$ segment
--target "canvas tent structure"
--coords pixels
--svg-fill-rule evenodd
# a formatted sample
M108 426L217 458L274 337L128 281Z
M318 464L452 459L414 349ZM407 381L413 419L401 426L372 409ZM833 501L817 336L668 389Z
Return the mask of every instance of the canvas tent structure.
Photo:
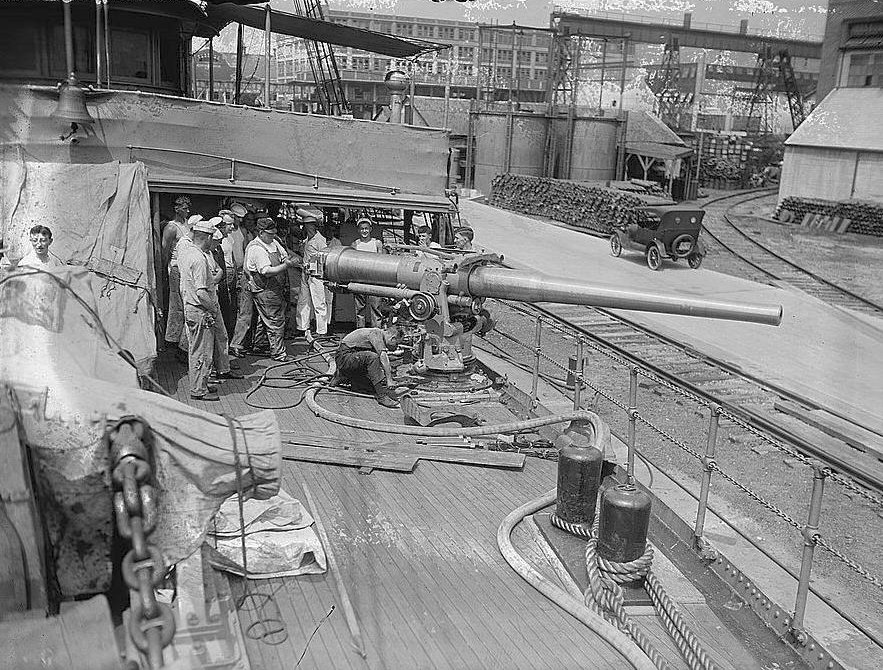
M784 162L780 181L779 202L790 196L839 201L853 199L883 202L883 119L883 88L838 88L829 93L785 142Z

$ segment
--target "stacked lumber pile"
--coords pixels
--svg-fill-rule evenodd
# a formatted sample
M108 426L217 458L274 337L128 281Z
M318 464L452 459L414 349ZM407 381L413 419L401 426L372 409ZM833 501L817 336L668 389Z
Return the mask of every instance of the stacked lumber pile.
M637 208L648 205L647 201L637 194L573 181L512 174L504 174L494 177L489 201L491 205L523 213L537 215L603 233L610 233L614 227L620 227L636 222L638 215Z
M807 225L813 226L819 216L834 220L848 220L850 224L846 227L838 227L838 232L849 232L875 236L883 236L883 205L871 202L854 200L846 201L833 201L789 196L782 201L776 214L779 220L800 223L807 221Z

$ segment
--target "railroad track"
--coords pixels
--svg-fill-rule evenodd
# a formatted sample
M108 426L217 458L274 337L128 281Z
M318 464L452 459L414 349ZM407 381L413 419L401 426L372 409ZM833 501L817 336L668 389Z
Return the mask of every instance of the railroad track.
M766 189L761 192L740 193L710 201L705 207L707 213L703 223L703 230L720 246L741 262L740 276L763 283L784 282L830 304L883 318L883 306L803 267L786 258L762 243L742 227L737 215L731 210L738 206L770 195L771 191Z
M622 359L646 369L663 381L680 388L710 405L720 405L747 426L776 440L790 449L806 457L818 459L849 480L860 483L863 490L856 492L879 505L883 491L883 455L870 448L864 454L846 443L820 437L816 440L806 438L806 430L795 430L795 420L776 410L776 404L786 401L805 406L811 404L804 398L744 373L723 361L714 359L691 348L608 310L590 307L544 303L527 306L499 300L508 308L534 317L540 315L557 323L588 341L605 348Z

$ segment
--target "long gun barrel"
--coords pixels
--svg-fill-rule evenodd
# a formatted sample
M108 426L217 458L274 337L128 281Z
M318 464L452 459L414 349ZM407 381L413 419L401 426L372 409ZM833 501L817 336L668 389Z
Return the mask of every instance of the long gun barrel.
M403 285L420 292L427 272L439 272L448 284L448 295L475 298L492 298L531 302L550 302L650 312L666 313L776 325L782 322L782 305L717 301L600 285L567 278L479 263L469 263L467 257L459 263L439 269L440 262L436 259L367 253L344 247L323 252L323 275L325 279L344 284L351 282L389 286Z

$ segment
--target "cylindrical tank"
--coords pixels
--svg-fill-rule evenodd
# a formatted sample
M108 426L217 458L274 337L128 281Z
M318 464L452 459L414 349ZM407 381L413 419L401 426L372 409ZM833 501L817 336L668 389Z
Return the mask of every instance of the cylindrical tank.
M559 449L557 488L557 504L556 513L558 517L570 523L592 525L594 521L598 491L600 484L603 453L594 447L579 447L569 441Z
M625 484L608 488L602 493L600 501L597 553L600 557L612 562L623 563L635 560L645 552L651 508L651 500L649 495L632 485Z
M614 179L616 168L616 152L618 128L618 121L614 118L594 118L573 118L573 144L570 162L570 172L569 179L577 181L593 181Z

